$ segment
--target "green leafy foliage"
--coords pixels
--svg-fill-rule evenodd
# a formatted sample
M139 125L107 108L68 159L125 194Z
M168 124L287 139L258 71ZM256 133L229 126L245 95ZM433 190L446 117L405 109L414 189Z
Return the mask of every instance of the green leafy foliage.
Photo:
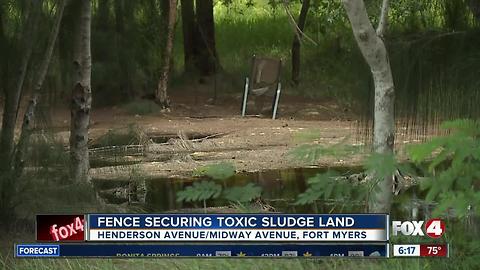
M318 200L329 200L331 199L339 201L348 200L363 200L367 197L368 189L363 185L359 185L353 184L345 179L343 179L341 175L334 171L329 170L325 173L318 174L307 180L308 188L304 193L299 194L295 204L302 205L314 203ZM340 158L359 153L361 148L359 146L347 144L347 137L340 142L330 146L326 146L315 144L305 144L298 147L289 153L291 157L313 163L317 161L321 157L332 157ZM311 141L320 137L319 131L312 130L298 134L295 139L298 141Z
M180 202L184 201L188 202L192 202L203 201L214 198L217 198L221 195L222 187L214 182L210 181L202 181L200 182L196 182L191 186L186 187L185 189L177 193L177 201Z
M337 201L354 200L358 200L362 201L366 199L368 192L367 185L361 185L355 184L341 178L341 175L334 171L330 170L325 173L319 174L307 180L308 186L307 190L299 195L295 203L297 205L311 204L318 200L325 200L332 199Z
M304 193L298 195L297 202L296 200L295 204L300 205L309 204L315 202L315 201L323 198L325 199L329 198L332 192L335 185L334 178L339 175L333 172L334 171L330 171L324 174L319 174L307 180L308 188Z
M261 194L262 188L252 183L248 183L248 184L244 186L227 188L228 189L223 190L222 197L230 201L235 202L248 202L255 198L259 197Z
M392 175L399 166L393 154L388 154L372 153L367 159L365 165L366 169L370 175L374 175L378 178L383 178Z
M225 162L221 162L223 163L209 165L199 168L194 171L194 176L206 176L211 178L215 180L224 180L229 178L235 174L235 168L232 163Z
M233 164L225 162L209 165L199 168L194 171L194 176L200 177L205 176L214 180L212 181L208 181L196 182L192 185L177 193L177 201L195 202L196 201L205 201L211 199L222 198L231 202L242 203L251 201L251 200L260 196L262 191L261 187L251 183L241 186L227 187L227 184L225 180L231 177L235 174L235 168ZM222 185L215 183L217 182L222 182Z
M441 127L450 130L449 136L434 138L428 142L422 144L409 147L408 152L413 161L419 164L426 163L429 164L425 173L427 180L421 182L421 188L427 191L426 201L434 201L438 203L435 209L434 213L438 215L444 213L452 208L458 216L463 216L467 214L471 205L479 214L480 198L480 194L478 191L478 185L480 181L480 121L468 120L465 119L445 122Z
M397 169L403 172L410 172L411 170L408 165L400 164L397 162L393 154L384 154L372 153L366 160L364 166L366 173L359 175L364 179L350 179L335 172L330 170L325 173L316 175L308 180L308 187L306 191L298 196L296 203L298 205L311 204L318 200L330 200L339 201L353 200L366 202L369 196L373 192L378 192L376 189L378 180L394 174ZM311 145L302 145L290 153L295 157L307 160L313 162L322 156L332 156L337 158L359 153L360 147L346 144L346 138L340 142L331 146ZM311 134L301 135L301 138L314 138Z

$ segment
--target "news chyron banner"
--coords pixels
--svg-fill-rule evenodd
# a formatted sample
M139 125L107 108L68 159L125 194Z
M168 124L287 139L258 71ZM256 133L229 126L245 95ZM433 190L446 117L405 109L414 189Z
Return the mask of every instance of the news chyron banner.
M186 241L200 241L211 242L232 241L265 242L286 241L317 242L321 241L344 242L375 242L388 241L388 216L375 214L337 215L304 215L282 214L233 214L229 215L211 214L176 214L154 215L103 215L93 214L88 216L86 241L165 241L169 242Z
M32 258L47 257L197 257L306 257L341 256L376 257L389 257L389 216L382 214L340 214L336 215L286 214L91 214L87 215L37 215L37 243L24 243L15 245L15 257L28 257Z

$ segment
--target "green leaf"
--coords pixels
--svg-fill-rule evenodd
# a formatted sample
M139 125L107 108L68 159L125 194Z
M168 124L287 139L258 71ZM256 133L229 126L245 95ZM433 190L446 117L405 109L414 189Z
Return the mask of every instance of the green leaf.
M428 167L428 171L433 172L438 165L446 161L447 159L451 154L450 152L444 149L436 156L435 157L431 162Z
M379 178L382 178L393 175L398 166L397 162L393 154L388 154L373 153L367 160L365 166L369 172Z
M261 187L257 186L253 183L249 183L249 184L239 187L234 187L228 188L223 191L222 197L230 201L237 202L248 202L260 196L262 191Z
M474 186L480 179L480 174L478 168L480 168L480 124L479 120L461 119L443 123L440 127L450 130L450 134L446 136L434 138L429 142L411 147L410 152L414 161L429 163L429 169L426 175L427 180L421 182L421 188L427 191L426 196L426 201L433 201L437 203L434 209L434 215L445 214L446 211L453 211L455 215L460 217L466 215L470 206L477 210L480 206L480 202L478 195L478 188ZM433 160L428 159L433 156ZM437 149L441 149L439 153Z
M181 202L183 201L187 202L191 202L207 200L213 198L218 198L222 190L221 186L211 181L203 181L201 182L194 182L192 186L187 186L184 190L177 192L177 202Z
M338 193L336 187L340 181L346 181L342 180L337 180L339 174L333 171L327 171L326 173L322 173L318 174L311 178L307 179L308 186L307 190L303 193L299 194L295 203L297 205L302 205L309 204L313 203L321 198L328 199Z
M407 146L407 154L408 152L410 158L415 162L419 163L431 157L434 151L441 147L445 144L445 139L443 138L433 138L432 140L426 143Z

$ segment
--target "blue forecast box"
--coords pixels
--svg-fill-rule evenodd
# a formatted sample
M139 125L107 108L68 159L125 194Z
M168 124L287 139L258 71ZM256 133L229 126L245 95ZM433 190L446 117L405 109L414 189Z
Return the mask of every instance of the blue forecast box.
M389 257L389 247L387 243L364 244L190 244L186 245L144 244L101 244L83 243L81 244L70 244L50 245L46 244L34 245L17 245L16 257L47 257L39 252L29 253L19 253L18 247L35 248L50 248L57 247L56 255L48 255L59 257L103 257L107 258L144 257L284 257L353 257Z
M18 257L56 257L60 256L60 245L44 244L20 244L15 246L15 256Z

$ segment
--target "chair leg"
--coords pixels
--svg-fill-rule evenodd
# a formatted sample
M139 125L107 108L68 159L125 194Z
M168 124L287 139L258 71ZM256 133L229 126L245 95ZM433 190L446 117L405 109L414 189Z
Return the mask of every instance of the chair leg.
M281 83L278 83L278 85L275 97L274 105L273 109L272 118L274 121L276 118L276 117L278 106L281 90Z
M249 78L247 77L246 76L245 85L243 97L242 106L242 117L244 117L246 113L247 102L249 89Z

